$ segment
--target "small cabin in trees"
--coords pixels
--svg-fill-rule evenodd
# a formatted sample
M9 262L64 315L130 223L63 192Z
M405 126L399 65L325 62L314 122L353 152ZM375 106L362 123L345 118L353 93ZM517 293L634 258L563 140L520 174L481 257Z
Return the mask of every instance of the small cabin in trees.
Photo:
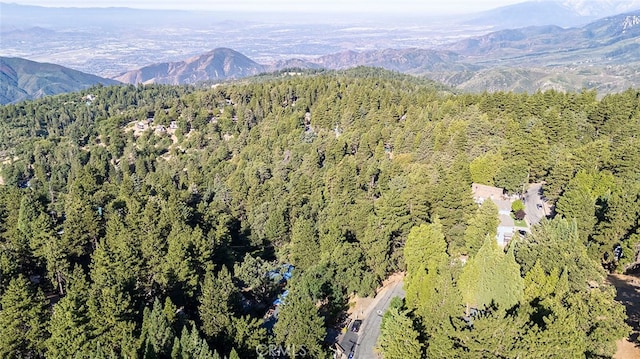
M498 214L500 222L498 226L496 239L501 247L505 247L513 237L516 232L515 224L514 220L511 216L511 206L514 198L506 195L504 189L496 187L474 183L472 185L473 199L479 206L486 200L490 200L495 203L498 208Z

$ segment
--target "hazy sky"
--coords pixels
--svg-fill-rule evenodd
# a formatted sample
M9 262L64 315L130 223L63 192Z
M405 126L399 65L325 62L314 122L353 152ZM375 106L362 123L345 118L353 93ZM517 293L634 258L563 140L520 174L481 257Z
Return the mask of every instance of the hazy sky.
M386 12L431 13L457 13L474 12L526 1L527 0L223 0L184 0L180 1L172 0L95 0L91 1L83 0L1 0L10 3L56 7L125 7L155 9L240 10L261 11L313 11L326 10L332 12L367 12L382 13Z

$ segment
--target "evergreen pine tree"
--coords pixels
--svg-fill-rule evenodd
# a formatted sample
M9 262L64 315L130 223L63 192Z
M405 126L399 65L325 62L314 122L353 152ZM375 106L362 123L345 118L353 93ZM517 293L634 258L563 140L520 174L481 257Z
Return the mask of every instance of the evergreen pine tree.
M67 358L86 353L91 336L91 326L87 304L90 295L88 283L81 267L76 266L71 274L65 296L54 306L52 315L48 325L50 336L46 341L47 357L54 358Z
M278 343L282 343L288 350L296 352L303 350L313 357L318 357L323 355L321 345L326 333L324 326L323 320L318 313L318 309L309 297L295 288L291 288L285 302L282 306L276 323L274 328L275 340Z
M135 353L137 343L132 336L135 327L134 318L134 304L130 293L128 289L132 274L127 272L123 267L125 264L118 260L118 255L112 251L107 240L98 245L92 257L90 276L93 282L89 291L89 297L87 302L88 312L93 331L91 335L95 338L94 343L102 346L105 351L120 352L125 349L123 345Z
M235 348L232 348L230 353L228 359L240 359L240 357L236 351Z
M464 238L467 253L471 256L475 255L484 242L485 238L488 236L492 238L496 237L498 224L499 224L498 209L494 202L489 199L484 201L476 213L474 217L471 218L465 231Z
M202 287L202 293L200 296L200 304L198 308L203 331L208 337L220 341L226 336L231 335L231 319L234 312L234 307L238 297L238 291L233 283L229 271L223 266L222 269L216 274L209 272L205 277Z
M584 358L587 347L587 338L585 332L579 328L576 316L565 308L561 307L555 307L553 312L544 317L544 324L534 332L532 342L536 349L532 353L532 357L539 358L559 357L566 358Z
M45 313L45 298L41 291L33 289L28 279L21 275L11 280L0 300L0 356L4 358L28 358L42 356L46 334L44 326L46 318Z
M480 312L468 318L466 322L452 335L452 341L456 344L455 353L452 357L473 358L509 358L528 357L537 344L530 337L530 327L528 321L528 310L519 306L514 311L489 310L485 312Z
M31 249L33 250L34 255L44 261L46 265L48 277L50 278L51 282L55 284L60 294L64 294L63 284L68 273L68 269L69 265L65 248L61 242L60 238L54 234L53 224L51 218L48 214L42 213L30 223L32 235L29 239Z
M458 282L463 298L468 305L479 309L488 308L495 303L500 309L508 309L515 305L522 298L524 287L523 279L519 275L520 269L514 258L512 253L506 255L498 246L495 238L487 236L483 245L475 256L468 261L460 275Z
M413 273L416 273L419 268L431 263L435 264L435 267L447 262L448 256L446 251L447 247L443 233L443 227L437 218L430 224L425 224L412 228L405 244L404 251L405 262L409 276Z
M494 185L494 178L496 177L497 173L500 168L503 161L501 154L487 153L472 160L469 166L472 182L492 186Z
M536 262L532 269L527 272L524 278L524 294L523 299L529 302L535 299L542 299L546 298L555 292L560 276L560 272L556 267L548 276L538 261Z
M171 354L172 359L220 359L220 358L216 351L212 351L207 343L200 335L196 327L194 325L190 330L188 325L183 328L179 341L175 339Z
M291 255L290 253L291 263L293 264L299 269L304 270L317 263L317 255L320 249L318 241L318 237L313 225L312 221L305 218L299 218L294 222L291 233Z
M577 223L580 236L584 243L587 243L587 238L592 232L596 223L595 213L596 207L595 198L593 198L588 188L578 185L571 181L563 194L559 199L556 206L556 212L563 217L569 219L575 219Z
M422 357L422 345L418 339L419 333L415 330L413 321L408 315L407 311L400 310L397 308L390 308L383 317L380 328L377 346L385 359L418 359Z
M164 313L162 304L157 298L153 304L153 308L145 307L143 313L142 332L140 338L142 350L145 353L144 357L166 358L169 357L175 336L169 320Z
M248 316L232 317L232 334L234 347L243 358L250 357L256 353L256 348L266 343L267 339L267 333L266 328L262 326L262 321Z
M197 265L197 259L191 252L192 246L191 235L192 231L186 224L179 222L175 222L167 238L167 253L162 268L162 274L159 279L160 284L169 291L173 291L185 296L190 297L194 294L198 282Z

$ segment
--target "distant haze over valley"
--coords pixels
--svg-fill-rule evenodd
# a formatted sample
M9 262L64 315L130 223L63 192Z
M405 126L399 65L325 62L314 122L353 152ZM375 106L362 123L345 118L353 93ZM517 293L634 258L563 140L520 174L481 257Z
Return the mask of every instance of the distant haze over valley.
M26 5L33 5L51 7L76 7L80 8L93 7L124 7L140 9L146 9L215 11L258 12L265 14L278 12L297 13L314 13L318 14L337 13L361 14L382 13L386 14L393 13L405 14L409 13L432 14L455 14L477 12L521 2L523 0L465 0L433 1L396 0L392 2L379 0L307 0L303 1L291 0L275 0L268 1L256 0L217 1L193 0L179 1L171 0L96 0L89 3L81 0L58 0L54 1L42 0L18 0L14 3Z
M189 0L184 1L166 0L98 0L90 2L79 0L15 0L11 3L51 7L102 8L114 7L153 10L188 10L217 12L221 11L246 12L257 12L262 14L285 13L301 13L328 14L345 13L349 16L367 14L431 14L442 15L474 13L513 5L517 6L526 2L521 0L465 0L431 1L417 2L413 0L397 0L392 2L379 0L308 0L304 1L292 0L279 0L275 1L253 0L219 1ZM624 12L638 8L639 0L534 0L527 3L536 3L555 4L572 11L582 16L600 16Z
M498 90L533 91L539 89L578 90L582 88L595 88L604 93L639 85L638 27L640 0L616 1L543 0L517 3L506 1L510 5L473 13L446 15L435 15L426 11L426 7L407 7L383 14L375 11L328 16L328 12L338 9L327 6L326 12L313 13L313 7L291 7L290 11L259 12L263 7L245 11L223 7L218 11L160 10L121 8L55 8L1 3L0 22L1 56L22 58L39 62L54 63L90 74L125 82L193 83L204 80L220 81L288 67L317 68L346 68L360 65L380 67L416 75L424 75L460 89L473 91ZM184 8L189 9L198 4L186 1ZM171 2L157 2L157 7L167 7ZM60 5L75 5L70 2L59 2ZM487 1L483 6L500 3ZM233 51L221 54L223 48ZM107 2L95 2L99 7Z
M346 51L363 51L393 48L428 48L507 27L515 28L537 25L579 26L601 17L640 8L640 0L624 1L565 1L531 1L478 13L446 16L414 11L415 6L403 8L404 13L326 15L322 13L310 14L296 7L285 13L258 12L271 7L266 6L243 12L218 10L210 12L146 10L119 8L48 8L2 3L0 15L0 34L3 42L0 55L20 57L36 61L51 62L101 76L108 77L158 62L179 61L222 47L232 48L261 63L291 58L308 58ZM549 11L562 16L550 17ZM484 1L485 6L498 2ZM157 2L166 5L170 2Z

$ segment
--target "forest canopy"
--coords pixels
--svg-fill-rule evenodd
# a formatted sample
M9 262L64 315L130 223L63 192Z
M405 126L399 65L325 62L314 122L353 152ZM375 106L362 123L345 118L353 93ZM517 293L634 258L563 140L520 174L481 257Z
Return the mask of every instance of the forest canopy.
M370 295L391 272L406 271L406 302L396 304L383 319L382 349L388 359L398 352L393 337L400 331L413 340L411 351L422 357L522 357L534 348L541 359L561 346L567 357L610 357L615 349L614 341L627 335L624 308L614 301L602 268L620 269L636 261L640 212L640 91L632 90L599 98L594 91L564 92L454 94L429 81L376 69L360 68L339 72L283 73L204 88L154 85L95 87L88 90L0 107L0 306L0 352L2 357L256 357L256 346L273 343L304 347L317 358L327 355L326 329L337 325L351 294ZM558 213L505 251L497 247L491 209L476 206L470 191L472 182L497 186L518 195L529 182L544 182L544 195ZM274 274L290 263L295 268L286 302L273 329L263 325L262 316L282 291L283 282ZM304 323L304 334L293 329L291 322ZM612 254L618 244L623 249L620 259Z

